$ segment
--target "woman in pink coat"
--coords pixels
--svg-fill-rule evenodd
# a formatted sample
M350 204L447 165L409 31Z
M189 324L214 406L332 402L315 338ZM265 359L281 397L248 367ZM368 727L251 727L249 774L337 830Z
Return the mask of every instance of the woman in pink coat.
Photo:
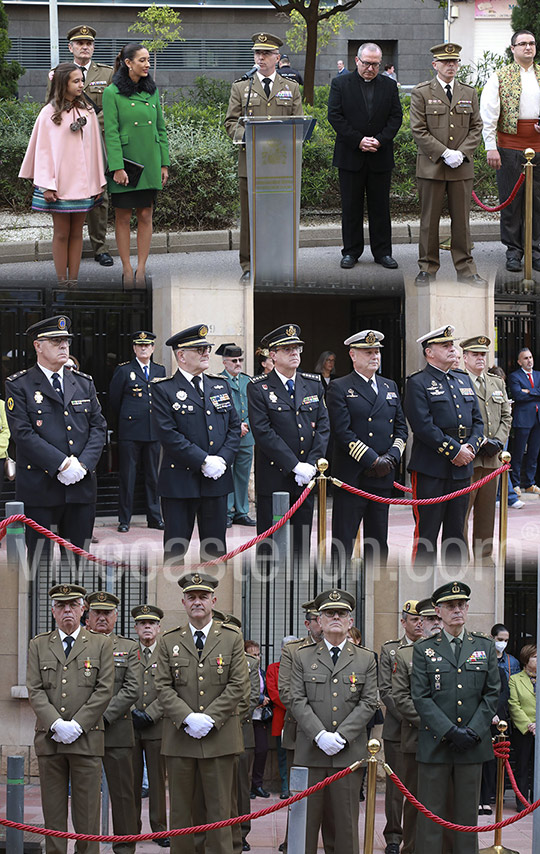
M50 211L53 218L53 257L58 281L68 287L76 287L82 251L83 226L87 212L100 202L105 181L102 145L99 126L95 112L83 97L83 77L80 68L72 63L60 63L52 73L52 83L48 101L37 118L18 177L33 179L34 185L32 210Z

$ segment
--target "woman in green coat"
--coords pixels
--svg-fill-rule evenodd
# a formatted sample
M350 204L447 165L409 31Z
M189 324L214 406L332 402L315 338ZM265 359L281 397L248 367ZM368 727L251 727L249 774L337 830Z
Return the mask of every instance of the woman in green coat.
M534 763L536 724L536 688L537 666L537 649L535 645L530 644L523 647L520 652L520 661L524 669L519 673L510 676L509 682L510 694L508 702L512 724L514 729L512 739L515 754L516 766L515 776L519 789L525 798L529 797L529 791L534 775ZM516 807L519 812L525 808L516 797ZM531 790L531 800L534 797Z
M149 72L150 62L148 50L138 43L130 43L123 47L116 59L112 84L105 89L103 95L104 130L109 172L108 188L115 213L117 246L123 267L123 284L128 287L145 287L145 270L152 237L152 213L158 190L164 186L168 178L169 154L164 121L157 88ZM134 277L130 256L130 221L133 208L137 217L137 238L138 260ZM143 165L144 169L136 186L131 186L124 165L124 159Z

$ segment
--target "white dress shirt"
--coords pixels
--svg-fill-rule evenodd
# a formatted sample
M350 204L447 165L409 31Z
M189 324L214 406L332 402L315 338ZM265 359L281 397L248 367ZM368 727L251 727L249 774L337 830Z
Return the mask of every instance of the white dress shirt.
M480 112L483 123L483 138L486 151L497 149L497 126L500 114L499 79L496 73L489 78L484 87L480 100ZM524 120L538 119L540 112L540 88L534 70L534 64L527 69L520 66L521 88L519 111L519 119Z

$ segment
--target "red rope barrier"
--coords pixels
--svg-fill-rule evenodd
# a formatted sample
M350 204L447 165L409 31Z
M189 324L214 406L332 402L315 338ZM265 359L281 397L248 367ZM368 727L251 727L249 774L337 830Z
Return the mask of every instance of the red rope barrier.
M516 796L526 808L527 807L531 806L528 800L524 797L519 788L515 779L515 777L509 762L509 758L511 742L509 741L502 741L494 743L494 752L496 757L504 759L506 772L507 772L512 788Z
M401 491L412 494L412 490L411 488L399 483L400 482L394 482L393 485L396 488Z
M65 839L102 842L134 842L160 839L206 832L230 826L271 814L292 804L312 794L355 771L360 767L364 760L351 765L320 781L302 792L276 803L257 812L204 825L143 834L122 836L81 834L36 827L0 818L0 825L39 835Z
M488 212L497 212L503 209L513 201L525 179L524 173L521 173L510 195L506 201L494 207L488 207L481 202L474 191L472 192L472 196L475 202L484 210Z
M428 505L440 503L462 496L480 488L495 477L499 476L502 472L510 470L510 465L506 464L465 488L452 493L437 497L421 499L398 499L390 498L374 495L344 483L334 478L331 478L332 482L337 486L344 489L350 493L380 503L395 505L407 506Z

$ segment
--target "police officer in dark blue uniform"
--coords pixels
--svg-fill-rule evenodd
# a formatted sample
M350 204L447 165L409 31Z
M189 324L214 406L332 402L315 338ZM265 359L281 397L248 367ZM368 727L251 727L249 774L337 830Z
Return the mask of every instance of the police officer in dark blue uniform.
M446 326L432 331L416 340L422 344L427 366L407 379L404 406L405 413L413 432L413 446L408 468L410 472L414 498L429 498L461 490L469 485L473 471L473 461L483 441L484 426L477 398L469 376L465 371L452 369L458 357L453 326ZM470 497L466 494L459 498L431 505L417 506L413 510L416 522L413 550L413 561L433 563L437 552L437 539L442 526L443 556L447 563L458 564L468 561L468 551L462 531Z
M158 480L158 487L165 526L165 556L182 563L197 519L202 560L223 555L225 551L227 512L227 497L233 488L231 469L240 441L240 419L233 405L230 387L224 377L205 373L212 345L207 340L208 327L201 323L171 336L165 343L173 348L178 366L176 373L171 377L154 380L152 416L157 437L164 449Z
M334 443L334 451L331 470L334 476L353 486L377 495L390 496L394 479L395 468L401 460L408 434L396 382L376 374L380 366L383 334L373 330L363 330L348 338L343 344L350 346L349 353L354 369L351 373L330 383L327 393L327 403ZM351 557L358 527L364 520L364 560L371 564L375 561L385 564L388 553L387 539L389 505L352 495L341 488L334 491L332 522L333 553L338 566L344 568Z
M152 361L156 335L140 329L132 337L134 356L130 361L116 366L110 385L110 404L118 419L119 485L119 519L118 532L128 532L131 518L137 465L141 457L143 465L147 521L148 527L163 530L163 525L157 492L157 480L160 448L152 421L152 389L151 382L155 377L166 377L165 367Z
M69 539L74 545L85 548L91 539L95 515L96 491L95 469L101 455L106 436L106 425L91 377L76 370L63 370L69 354L71 319L64 314L40 321L27 329L37 355L37 365L8 377L6 384L6 407L9 427L17 449L16 499L24 502L26 515L49 529L56 522L60 536ZM27 526L28 559L31 564L39 535ZM49 542L45 539L44 550L46 556Z
M274 361L274 368L270 373L253 378L248 389L248 407L251 427L255 440L255 482L257 497L257 532L262 533L273 525L272 504L272 492L289 492L291 505L296 501L306 486L316 474L316 461L325 455L330 431L323 387L319 374L301 373L297 370L300 364L303 342L300 338L300 326L293 324L286 324L269 333L261 340L261 346L268 349ZM308 550L313 510L313 495L310 495L291 518L293 552L299 555L302 549L302 537Z

